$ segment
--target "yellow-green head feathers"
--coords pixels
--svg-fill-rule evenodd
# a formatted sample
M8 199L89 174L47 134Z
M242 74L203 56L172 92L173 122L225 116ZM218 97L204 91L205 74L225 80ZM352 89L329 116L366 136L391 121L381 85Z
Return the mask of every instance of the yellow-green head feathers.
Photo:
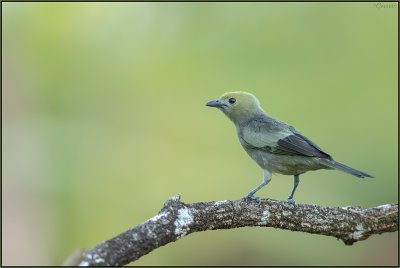
M223 94L220 98L220 99L224 99L235 98L236 100L236 106L245 107L251 107L255 106L259 107L260 105L259 101L258 100L253 94L241 91L238 91L234 92L228 92Z
M253 95L249 93L240 91L230 92L225 93L218 99L207 103L207 106L216 107L225 113L235 124L238 123L244 122L262 113L264 113L257 98Z

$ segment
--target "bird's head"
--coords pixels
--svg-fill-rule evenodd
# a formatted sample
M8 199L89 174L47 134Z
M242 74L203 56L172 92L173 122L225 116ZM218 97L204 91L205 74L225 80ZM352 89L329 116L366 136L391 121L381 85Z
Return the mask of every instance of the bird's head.
M246 92L237 91L235 92L229 92L225 93L218 99L209 102L205 105L212 107L215 107L219 109L235 123L244 122L263 112L263 111L258 100L255 96L251 94Z

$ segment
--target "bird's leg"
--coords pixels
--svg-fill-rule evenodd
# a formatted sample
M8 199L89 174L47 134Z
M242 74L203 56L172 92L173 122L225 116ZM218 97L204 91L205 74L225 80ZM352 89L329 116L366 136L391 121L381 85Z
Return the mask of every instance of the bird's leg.
M295 204L295 202L293 198L293 196L298 185L300 181L300 179L299 175L294 175L294 186L292 191L290 195L287 200L289 202L293 204Z
M246 197L247 198L251 198L257 200L259 202L261 202L261 199L258 197L253 195L257 192L257 191L267 184L264 180L263 183L262 183L256 188L249 193Z
M266 170L264 170L264 175L263 182L256 188L249 193L245 198L251 198L257 200L259 202L261 202L261 199L258 197L254 196L254 194L264 186L268 184L271 179L272 176L270 172Z

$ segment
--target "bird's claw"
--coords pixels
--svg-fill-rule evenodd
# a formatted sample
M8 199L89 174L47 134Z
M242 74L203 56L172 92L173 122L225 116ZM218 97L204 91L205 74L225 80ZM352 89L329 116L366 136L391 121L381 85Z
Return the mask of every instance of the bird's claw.
M294 205L296 204L295 200L292 198L288 198L286 201Z
M246 197L245 195L245 198L249 198L255 200L259 203L261 203L261 198L256 196L251 195L247 195Z

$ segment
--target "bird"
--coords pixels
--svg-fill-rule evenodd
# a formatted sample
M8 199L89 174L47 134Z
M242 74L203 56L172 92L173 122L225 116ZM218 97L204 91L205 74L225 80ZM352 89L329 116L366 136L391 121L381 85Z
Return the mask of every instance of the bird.
M224 93L220 98L206 103L206 106L218 108L234 123L239 140L243 148L248 154L263 170L263 182L243 198L250 198L261 201L259 197L253 195L270 182L273 173L294 176L294 182L293 189L286 201L296 205L296 203L293 197L300 181L300 175L308 171L323 169L334 169L342 171L360 178L368 177L373 178L373 176L345 165L333 159L331 155L322 150L318 145L302 134L294 127L270 115L263 110L258 99L253 94L242 91Z

